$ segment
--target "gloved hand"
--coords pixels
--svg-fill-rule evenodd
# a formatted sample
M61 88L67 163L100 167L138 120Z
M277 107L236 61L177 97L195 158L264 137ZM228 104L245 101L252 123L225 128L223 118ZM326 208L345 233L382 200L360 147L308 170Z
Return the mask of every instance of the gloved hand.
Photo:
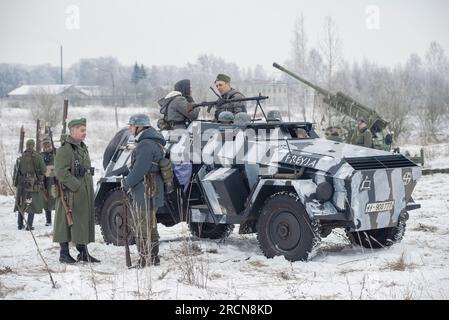
M194 108L193 107L193 103L189 103L188 102L187 107L186 109L188 113L192 112Z

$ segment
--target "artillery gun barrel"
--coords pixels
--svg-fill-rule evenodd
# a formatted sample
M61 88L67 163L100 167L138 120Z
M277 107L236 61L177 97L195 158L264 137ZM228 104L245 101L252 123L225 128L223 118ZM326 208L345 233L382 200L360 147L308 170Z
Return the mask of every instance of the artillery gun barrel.
M332 94L328 91L308 81L294 73L286 69L275 62L273 64L273 68L274 67L286 73L292 77L305 84L310 87L311 87L323 95L328 96Z

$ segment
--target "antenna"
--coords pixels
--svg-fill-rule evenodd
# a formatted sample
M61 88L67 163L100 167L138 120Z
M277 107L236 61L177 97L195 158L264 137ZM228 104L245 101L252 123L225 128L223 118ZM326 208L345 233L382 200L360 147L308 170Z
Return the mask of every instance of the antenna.
M284 139L287 145L288 151L289 149L289 153L291 157L292 159L293 157L293 156L292 152L290 148L289 142L287 137L284 137ZM296 162L293 162L294 170L294 174L296 178L297 175L297 169Z

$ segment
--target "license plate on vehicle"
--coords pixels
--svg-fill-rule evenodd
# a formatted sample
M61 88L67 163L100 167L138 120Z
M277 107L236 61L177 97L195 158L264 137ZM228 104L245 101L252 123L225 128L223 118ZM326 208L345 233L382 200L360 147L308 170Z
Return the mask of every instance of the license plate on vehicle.
M394 205L394 201L386 201L388 202L369 203L367 204L365 212L367 213L382 212L386 211L390 211L393 209Z

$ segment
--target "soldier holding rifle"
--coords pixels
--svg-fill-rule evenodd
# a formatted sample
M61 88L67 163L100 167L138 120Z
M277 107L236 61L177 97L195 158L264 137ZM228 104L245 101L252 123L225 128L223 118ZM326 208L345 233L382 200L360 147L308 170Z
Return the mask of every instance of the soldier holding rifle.
M92 168L88 150L84 141L86 137L86 118L72 120L67 124L70 131L70 135L65 136L64 140L55 157L55 174L58 181L59 196L56 201L56 212L55 216L53 241L60 243L60 262L72 264L76 262L71 256L69 250L69 242L74 242L79 253L77 257L78 261L89 262L101 262L90 255L87 248L87 244L95 241L95 219L93 177L94 172L94 168Z
M157 209L164 205L164 184L160 171L159 162L165 155L164 146L166 142L162 135L153 128L150 123L150 118L144 114L137 114L130 117L128 124L131 134L135 137L136 145L131 157L131 164L129 173L122 182L123 189L127 192L131 191L134 202L134 207L132 211L132 216L133 224L139 255L139 261L137 267L142 268L148 265L160 265L159 250L159 236L157 228L156 213Z
M18 159L17 159L14 171L14 185L17 189L16 195L15 210L19 212L18 217L18 229L20 230L24 228L23 220L25 212L28 213L26 230L33 230L34 213L41 213L44 205L43 193L44 175L46 171L46 167L43 159L41 155L35 151L35 142L32 138L26 141L26 149ZM24 132L22 128L21 133L21 149L23 149L23 138Z

